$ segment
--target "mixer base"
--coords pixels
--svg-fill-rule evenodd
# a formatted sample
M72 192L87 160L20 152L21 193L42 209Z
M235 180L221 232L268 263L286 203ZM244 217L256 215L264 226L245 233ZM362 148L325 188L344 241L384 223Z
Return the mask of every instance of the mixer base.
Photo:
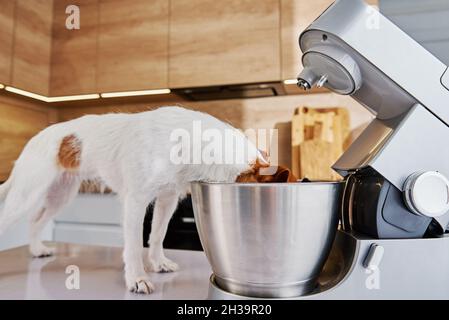
M222 289L227 292L232 292L244 296L248 296L262 298L286 298L300 296L304 295L313 291L317 282L315 278L307 281L299 282L281 286L277 284L267 285L255 284L241 283L227 279L223 279L214 275L211 278L211 283Z
M288 297L279 295L275 299L298 299L303 300L336 299L449 299L449 238L449 234L439 238L417 239L373 239L339 230L328 260L318 280L318 286L311 292L306 289L303 293L293 294ZM213 274L210 279L208 299L219 300L247 300L260 299L241 290L238 291L218 281ZM371 269L365 267L366 259L373 245L384 247L384 253L377 268Z

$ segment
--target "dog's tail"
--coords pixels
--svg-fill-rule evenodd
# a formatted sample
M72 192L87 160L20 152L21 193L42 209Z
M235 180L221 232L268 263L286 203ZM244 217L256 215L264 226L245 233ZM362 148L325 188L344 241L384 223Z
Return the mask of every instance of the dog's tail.
M12 178L10 177L6 182L0 185L0 236L5 230L7 225L9 225L5 222L5 218L3 215L3 208L2 203L6 198L12 185Z
M0 202L3 202L6 198L11 187L12 183L12 177L10 177L6 182L0 185Z

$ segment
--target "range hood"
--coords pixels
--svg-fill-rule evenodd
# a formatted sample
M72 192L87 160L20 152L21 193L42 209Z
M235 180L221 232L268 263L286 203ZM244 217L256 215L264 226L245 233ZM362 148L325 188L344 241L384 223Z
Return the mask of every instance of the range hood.
M257 83L247 84L229 85L205 87L176 89L172 90L172 92L186 99L194 101L214 100L233 99L259 98L264 97L282 96L287 94L283 82L269 82L267 83Z
M286 81L282 81L244 84L238 84L215 86L191 88L172 89L172 93L173 93L185 99L193 101L220 100L229 99L243 99L269 97L291 95L318 93L328 92L328 90L324 88L315 88L306 92L290 80Z

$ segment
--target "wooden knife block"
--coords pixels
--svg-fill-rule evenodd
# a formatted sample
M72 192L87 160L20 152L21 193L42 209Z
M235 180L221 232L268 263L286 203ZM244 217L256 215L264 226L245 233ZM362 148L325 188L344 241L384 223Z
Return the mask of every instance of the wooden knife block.
M307 107L301 107L296 109L292 121L292 169L294 174L301 179L307 178L311 180L337 181L342 177L330 168L345 150L345 142L350 134L350 121L349 112L344 108L330 108L314 109Z

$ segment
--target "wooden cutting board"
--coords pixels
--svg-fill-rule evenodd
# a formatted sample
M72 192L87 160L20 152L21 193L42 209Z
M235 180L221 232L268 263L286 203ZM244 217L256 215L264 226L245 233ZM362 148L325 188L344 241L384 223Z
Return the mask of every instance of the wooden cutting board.
M296 109L292 121L292 169L294 174L301 179L306 178L313 180L327 180L334 181L342 179L339 175L330 168L341 155L344 151L346 147L345 143L350 134L350 118L348 110L344 108L321 108L317 109L306 107L301 107Z

